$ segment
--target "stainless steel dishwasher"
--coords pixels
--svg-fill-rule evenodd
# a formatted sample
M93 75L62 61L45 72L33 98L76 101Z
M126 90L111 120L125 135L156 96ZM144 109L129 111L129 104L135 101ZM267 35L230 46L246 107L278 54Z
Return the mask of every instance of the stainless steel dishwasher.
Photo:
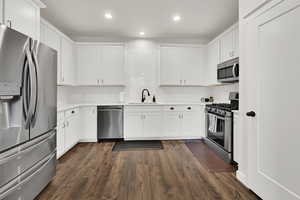
M98 134L98 141L100 141L110 139L123 139L123 106L98 106L97 128Z

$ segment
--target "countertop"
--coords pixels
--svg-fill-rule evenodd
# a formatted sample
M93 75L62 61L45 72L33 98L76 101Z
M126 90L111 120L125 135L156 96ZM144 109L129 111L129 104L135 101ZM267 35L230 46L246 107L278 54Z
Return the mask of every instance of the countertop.
M149 103L129 103L115 102L113 103L100 103L82 104L73 104L59 105L57 111L59 112L67 110L81 107L96 106L116 105L131 106L161 106L178 105L200 105L204 106L210 103L196 102L171 102L165 103L167 102Z
M232 112L236 114L239 114L239 110L233 110Z

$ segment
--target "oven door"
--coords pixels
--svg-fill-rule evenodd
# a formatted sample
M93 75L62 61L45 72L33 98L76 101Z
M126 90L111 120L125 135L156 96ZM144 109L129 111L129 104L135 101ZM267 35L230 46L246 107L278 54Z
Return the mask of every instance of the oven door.
M206 136L209 140L213 142L219 146L227 152L231 153L232 151L232 117L224 117L214 114L207 112L206 115Z

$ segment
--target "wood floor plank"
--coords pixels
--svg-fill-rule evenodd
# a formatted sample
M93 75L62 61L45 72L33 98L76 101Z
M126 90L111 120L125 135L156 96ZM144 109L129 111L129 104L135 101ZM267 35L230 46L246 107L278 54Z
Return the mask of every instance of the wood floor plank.
M233 173L225 172L219 173L209 171L205 165L207 163L202 163L196 158L183 141L163 141L164 150L122 151L112 151L114 143L95 143L79 144L59 160L57 168L57 173L54 179L35 200L220 200L255 200L258 198L246 188L242 184L238 182Z

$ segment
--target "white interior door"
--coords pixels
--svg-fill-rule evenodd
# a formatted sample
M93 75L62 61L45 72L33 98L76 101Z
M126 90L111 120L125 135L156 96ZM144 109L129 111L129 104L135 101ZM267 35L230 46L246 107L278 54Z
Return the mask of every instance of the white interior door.
M247 49L245 52L246 58L245 73L242 80L246 82L246 98L247 100L246 109L256 111L256 117L245 117L245 123L248 139L248 148L249 184L252 190L256 192L260 197L266 200L300 200L300 189L299 185L300 175L299 171L300 167L299 151L300 143L300 139L299 128L297 120L300 109L300 94L299 90L300 58L300 0L286 0L262 15L256 18L250 20L247 26Z

